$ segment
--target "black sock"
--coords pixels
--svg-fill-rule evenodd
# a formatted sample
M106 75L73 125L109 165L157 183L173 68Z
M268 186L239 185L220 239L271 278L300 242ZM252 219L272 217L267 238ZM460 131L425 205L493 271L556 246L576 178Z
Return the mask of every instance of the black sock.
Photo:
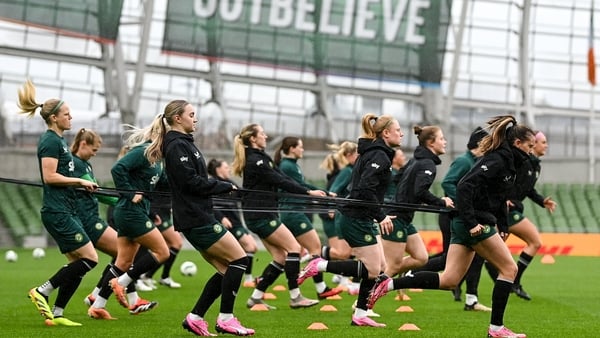
M312 277L312 278L314 282L315 283L319 283L323 282L324 278L323 280L323 274L322 272L318 272L320 273L316 273L318 274Z
M112 290L109 284L110 280L114 278L118 278L120 275L124 273L124 272L114 265L110 265L112 266L107 270L105 270L105 272L102 278L102 287L98 295L107 300L112 292Z
M153 268L143 273L143 275L147 278L153 278L153 276L158 270L161 266L161 264L158 264Z
M136 280L132 280L132 282L127 285L125 289L126 289L126 293L130 293L138 291L137 290L135 283L136 285Z
M126 272L134 281L138 279L140 275L161 265L157 260L155 256L148 250L146 254L142 255L139 259L135 260L133 266Z
M323 274L324 273L320 272L318 274L312 277L314 283L319 283L323 282ZM321 256L317 255L312 255L312 259L318 258Z
M73 276L82 276L95 267L97 263L88 259L84 258L72 262L65 265L53 276L48 280L54 288L59 288L66 282L74 278Z
M55 306L64 309L75 292L79 286L82 280L82 277L78 276L77 277L67 281L63 283L63 284L58 290L57 297L55 302Z
M72 262L65 266L62 277L63 279L61 286L59 288L57 298L55 302L55 306L60 307L64 309L80 284L82 279L85 274L96 266L98 263L87 258L83 258Z
M411 270L414 272L425 271L439 272L445 269L446 259L446 255L447 254L444 253L430 257L425 265L419 268Z
M367 278L368 272L361 261L353 260L338 260L328 261L327 267L326 271L344 276L358 278Z
M477 296L478 292L478 287L480 280L481 273L482 267L484 263L484 259L476 253L467 272L464 278L466 285L466 293Z
M321 250L321 257L326 260L330 260L330 247L328 246L323 246Z
M209 279L205 285L203 290L191 312L203 318L210 307L219 296L221 295L222 291L223 275L217 272Z
M371 290L375 283L375 279L362 278L360 284L356 307L363 310L367 310L367 301Z
M514 283L516 285L520 285L521 283L520 282L522 275L526 269L533 259L533 257L528 254L524 252L522 252L519 257L519 259L517 263L518 269L518 270Z
M108 270L110 269L112 265L111 264L107 264L103 271L99 280L96 286L98 289L102 289L103 286L107 284L103 284L103 280L105 275L106 275Z
M140 259L145 256L149 254L149 250L146 247L140 246L133 260L134 264ZM147 278L152 278L153 276L160 267L162 265L158 265L143 273Z
M169 249L170 254L168 259L162 264L163 268L162 274L161 278L164 279L169 277L170 276L170 272L174 263L179 252L179 250L175 248L171 247Z
M298 288L297 280L300 270L300 253L288 253L285 263L284 269L288 285L289 290L292 290Z
M284 272L284 267L280 264L272 260L265 268L262 274L258 279L258 282L256 288L258 290L265 292L268 287L273 284L278 277Z
M393 289L396 290L410 288L435 289L439 289L440 285L439 277L439 273L437 272L421 271L423 272L418 272L412 275L406 275L403 277L393 279Z
M254 253L252 252L248 252L250 253L246 253L246 254L248 258L248 262L245 273L251 275L252 275L253 264L254 258Z
M223 277L222 284L222 290L220 312L223 313L233 313L234 305L237 293L239 289L243 275L247 267L248 256L246 256L230 263Z
M493 290L492 295L492 302L491 325L503 325L503 318L505 310L512 287L513 283L503 280L496 280Z

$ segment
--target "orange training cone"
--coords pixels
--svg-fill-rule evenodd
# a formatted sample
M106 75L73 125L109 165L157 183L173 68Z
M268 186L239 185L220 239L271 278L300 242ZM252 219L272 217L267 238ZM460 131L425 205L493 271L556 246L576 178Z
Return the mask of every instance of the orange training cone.
M541 263L544 264L554 264L555 262L555 260L552 255L548 254L545 254L541 259Z
M406 323L402 325L398 330L405 331L417 331L421 329L414 324L410 323Z
M395 312L414 312L414 310L409 306L401 306L395 310L397 311Z
M273 290L276 291L285 291L287 290L285 286L281 285L277 285L273 287Z
M265 300L273 300L278 298L272 293L264 293L263 298Z
M250 310L253 311L269 311L269 308L264 304L260 304L260 303L252 306Z
M409 301L412 299L406 294L402 293L395 296L397 297L393 298L398 301Z
M320 322L315 322L308 326L307 329L312 330L327 330L328 328L326 325Z
M320 311L327 312L334 312L338 311L336 307L332 305L325 305L320 308Z

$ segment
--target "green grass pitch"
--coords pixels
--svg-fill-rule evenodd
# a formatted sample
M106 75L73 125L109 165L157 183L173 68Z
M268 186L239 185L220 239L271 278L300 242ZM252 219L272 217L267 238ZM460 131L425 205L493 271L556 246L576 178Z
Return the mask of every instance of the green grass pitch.
M83 299L92 289L109 258L100 253L100 264L86 276L64 313L69 319L83 323L83 327L47 327L26 296L29 289L41 283L67 261L55 248L49 248L44 259L33 259L31 250L17 249L19 260L13 263L4 262L4 248L0 265L0 337L191 337L192 334L182 329L181 321L193 306L206 279L214 273L214 269L206 264L197 252L184 250L178 257L172 274L173 278L182 283L182 288L176 290L163 287L151 292L140 292L141 297L158 301L160 306L149 312L132 316L111 297L107 308L118 321L101 321L88 318ZM463 311L463 303L454 302L449 291L426 290L422 292L409 292L410 301L401 302L394 300L394 294L390 294L378 302L375 311L383 316L377 320L387 324L387 328L350 327L351 305L355 298L343 292L341 300L325 300L313 308L292 310L288 307L289 296L287 291L270 291L278 297L269 303L278 306L277 310L266 312L256 312L246 309L245 302L252 290L247 288L240 288L234 313L244 325L255 328L257 337L485 337L490 314ZM600 329L600 257L556 257L555 264L541 264L537 256L523 278L523 285L534 299L528 302L511 295L505 317L505 325L517 332L524 332L530 337L598 337ZM490 306L492 283L484 270L479 290L480 303ZM185 260L193 260L198 266L198 275L184 278L179 272L179 265ZM256 254L254 274L258 275L269 261L266 251ZM219 306L217 301L206 316L214 333L214 325ZM313 281L307 281L301 288L305 296L315 297ZM306 329L313 322L323 322L329 329L316 331ZM405 322L415 324L420 331L398 331ZM402 305L409 305L415 312L401 313L395 310ZM335 306L338 312L321 312L320 308L327 304ZM287 285L282 276L274 285ZM331 274L325 274L325 279L331 286ZM50 299L53 304L56 291Z

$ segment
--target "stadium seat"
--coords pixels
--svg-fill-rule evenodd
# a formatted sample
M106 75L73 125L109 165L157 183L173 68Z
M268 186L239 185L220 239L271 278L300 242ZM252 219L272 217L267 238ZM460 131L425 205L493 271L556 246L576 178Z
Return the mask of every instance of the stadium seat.
M582 222L587 233L596 233L600 232L600 224L598 218L594 216L587 216L582 218Z
M572 233L585 233L587 232L584 226L584 223L580 217L575 217L567 219L568 223Z
M566 218L562 216L557 215L552 218L556 232L561 233L568 233L572 232Z

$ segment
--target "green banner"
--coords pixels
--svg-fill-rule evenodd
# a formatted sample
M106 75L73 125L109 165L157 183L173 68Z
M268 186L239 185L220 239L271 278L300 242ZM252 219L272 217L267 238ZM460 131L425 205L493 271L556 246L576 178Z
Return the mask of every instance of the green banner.
M217 59L326 73L346 76L439 83L441 79L447 32L450 21L451 0L235 0L178 0L168 2L163 43L163 51L197 55Z
M0 0L0 19L53 29L63 34L95 39L113 41L117 39L123 0Z

